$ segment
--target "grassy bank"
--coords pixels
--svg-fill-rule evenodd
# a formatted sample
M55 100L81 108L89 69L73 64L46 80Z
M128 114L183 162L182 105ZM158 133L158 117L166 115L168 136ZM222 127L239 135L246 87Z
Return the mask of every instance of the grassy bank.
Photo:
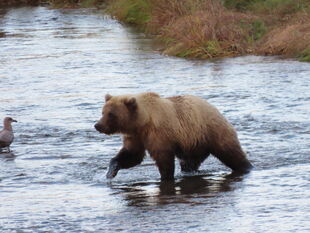
M52 7L59 8L86 7L102 6L105 1L106 0L0 0L0 7L22 6L34 5L32 6L34 6L42 4L48 4Z
M107 0L108 4L108 12L119 20L125 22L135 25L148 33L155 35L164 45L163 51L165 54L183 57L204 58L209 58L231 56L248 54L271 55L280 55L288 57L295 57L305 61L309 61L310 41L310 0L194 0Z
M6 0L0 0L0 4L22 3L35 4L41 2L49 3L52 7L65 8L79 7L104 6L107 12L120 21L131 24L152 36L162 44L163 53L174 56L196 58L211 58L243 55L247 54L266 55L281 55L285 57L293 57L303 61L310 61L310 0Z

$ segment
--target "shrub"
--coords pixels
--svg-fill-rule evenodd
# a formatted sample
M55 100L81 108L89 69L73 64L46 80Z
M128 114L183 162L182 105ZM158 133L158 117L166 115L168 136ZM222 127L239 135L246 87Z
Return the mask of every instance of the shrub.
M110 13L118 19L125 22L135 24L139 26L145 27L146 23L149 21L150 15L150 4L148 0L119 0L113 1L110 0L109 6L107 10Z
M240 20L249 21L253 21L252 17L241 13L229 11L223 7L219 1L213 0L184 0L182 1L172 0L168 3L163 0L152 0L152 16L148 26L154 34L154 31L162 41L165 41L167 50L163 51L167 54L179 56L207 58L222 56L229 56L244 53L247 48L247 39L250 28L243 28L240 24Z
M260 19L256 19L252 21L241 21L241 25L248 33L248 42L252 43L262 38L267 31L267 29L265 23Z
M310 47L309 49L305 49L298 57L300 61L310 62Z

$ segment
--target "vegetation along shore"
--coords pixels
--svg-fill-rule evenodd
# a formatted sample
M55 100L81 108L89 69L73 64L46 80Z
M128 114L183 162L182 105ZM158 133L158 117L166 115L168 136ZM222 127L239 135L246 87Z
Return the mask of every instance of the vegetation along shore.
M160 42L163 54L182 57L203 59L236 56L251 54L258 55L279 55L310 62L310 0L48 0L44 1L34 0L13 0L4 2L21 3L27 4L47 3L54 7L88 7L93 6L100 7L120 21L133 25ZM4 1L0 0L2 6Z

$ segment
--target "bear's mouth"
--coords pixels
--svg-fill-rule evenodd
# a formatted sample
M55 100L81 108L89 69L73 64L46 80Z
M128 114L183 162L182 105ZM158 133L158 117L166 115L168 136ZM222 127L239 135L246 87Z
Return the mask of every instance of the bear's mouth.
M107 134L107 132L105 131L107 131L105 127L98 123L97 122L94 126L94 127L99 133L103 133Z
M108 127L105 127L98 123L97 122L94 126L96 130L100 133L107 134L105 135L110 135L116 132L116 130Z

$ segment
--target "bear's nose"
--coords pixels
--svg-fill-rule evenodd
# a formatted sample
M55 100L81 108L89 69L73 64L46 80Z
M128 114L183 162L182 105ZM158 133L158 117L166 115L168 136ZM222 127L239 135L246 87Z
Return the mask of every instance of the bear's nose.
M101 126L99 123L96 123L94 126L97 131L102 132L103 130L102 124Z

